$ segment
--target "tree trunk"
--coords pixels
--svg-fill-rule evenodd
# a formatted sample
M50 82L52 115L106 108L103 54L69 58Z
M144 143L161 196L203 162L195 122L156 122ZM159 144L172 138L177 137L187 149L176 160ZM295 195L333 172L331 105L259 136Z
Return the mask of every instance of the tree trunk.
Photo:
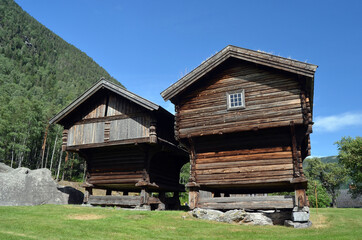
M12 154L11 165L11 169L13 167L14 157L15 157L14 154L14 150L15 140L16 140L14 136L13 140L12 149Z
M333 191L332 195L331 193L332 197L332 206L333 208L337 208L337 205L336 200L337 194Z
M52 155L51 160L50 167L50 171L52 171L53 160L56 146L57 140L57 136L56 134L55 142L54 143Z
M20 156L19 161L18 168L20 168L23 160L24 159L25 149L21 154L21 158ZM22 146L24 146L26 142L29 132L28 132L25 138L24 139Z
M72 155L73 156L70 168L69 176L69 180L73 179L72 178L72 174L74 162L75 157L73 152Z
M50 147L49 142L48 145L47 152L46 156L44 168L48 167L47 166L48 159Z
M61 165L62 155L63 151L61 149L60 151L60 155L58 167L56 178L56 181L58 181L60 170Z
M19 169L21 167L23 159L24 153L25 152L22 152L19 158L18 167Z
M11 163L10 167L12 168L13 166L14 154L14 150L12 150L12 154Z
M41 164L41 168L45 167L44 166L44 159L46 144L48 131L49 125L49 123L46 127L45 131L44 136L42 147L42 151Z

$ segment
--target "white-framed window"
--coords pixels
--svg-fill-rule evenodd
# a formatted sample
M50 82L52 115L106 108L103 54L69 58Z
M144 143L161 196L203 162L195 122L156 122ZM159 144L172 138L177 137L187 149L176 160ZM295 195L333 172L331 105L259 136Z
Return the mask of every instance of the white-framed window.
M241 109L245 108L245 93L244 89L241 90L233 92L227 93L227 108L228 110L237 109Z

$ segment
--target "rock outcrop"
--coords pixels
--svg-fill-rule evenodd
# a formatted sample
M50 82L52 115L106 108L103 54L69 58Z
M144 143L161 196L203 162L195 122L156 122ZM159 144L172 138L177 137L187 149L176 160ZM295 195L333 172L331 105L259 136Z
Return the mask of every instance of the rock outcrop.
M56 182L52 179L50 170L44 168L44 169L31 170L27 168L21 168L13 169L1 163L0 168L0 206L25 206L29 205L52 204L82 204L83 193L70 187L66 187L58 186Z
M309 228L312 224L309 220L309 208L305 207L306 208L300 209L296 212L275 210L260 211L254 212L248 212L244 210L239 210L237 209L224 212L216 210L206 209L197 208L190 212L193 217L206 220L221 222L238 224L257 225L284 225L289 227L300 228ZM304 212L308 212L308 218L306 221L304 215L301 217L304 219L295 219L296 218L301 218L300 216L303 209ZM294 221L292 221L293 217Z
M247 212L244 210L231 210L224 213L223 211L204 209L196 208L191 212L192 216L197 218L202 219L221 222L241 224L258 225L270 225L282 223L287 219L290 219L290 212L288 216L288 214L277 212L270 213L256 212ZM284 218L281 221L280 218Z

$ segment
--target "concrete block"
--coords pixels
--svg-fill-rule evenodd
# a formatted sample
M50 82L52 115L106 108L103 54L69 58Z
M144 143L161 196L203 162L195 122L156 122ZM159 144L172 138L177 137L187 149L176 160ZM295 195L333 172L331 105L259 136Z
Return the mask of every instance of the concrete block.
M305 222L309 221L309 216L310 216L309 212L292 212L292 220L295 222Z

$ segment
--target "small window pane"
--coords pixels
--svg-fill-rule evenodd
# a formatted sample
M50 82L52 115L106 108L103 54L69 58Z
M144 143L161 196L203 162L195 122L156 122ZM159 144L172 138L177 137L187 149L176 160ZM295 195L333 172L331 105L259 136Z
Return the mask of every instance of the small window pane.
M229 103L228 108L235 108L244 107L244 92L243 90L240 92L236 93L228 94L228 99Z

